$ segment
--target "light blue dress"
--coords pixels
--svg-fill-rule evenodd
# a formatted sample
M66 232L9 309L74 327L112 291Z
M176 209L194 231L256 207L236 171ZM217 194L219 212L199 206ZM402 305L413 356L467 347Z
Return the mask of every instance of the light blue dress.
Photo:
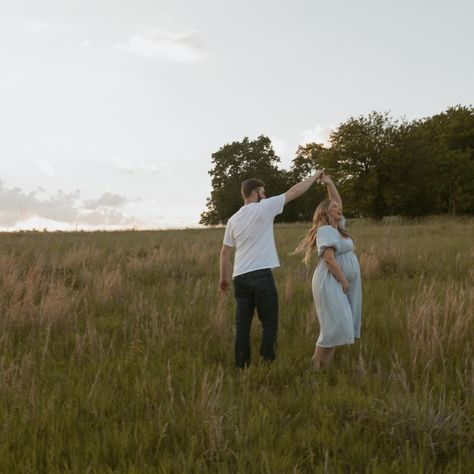
M353 251L354 245L352 239L342 237L337 229L329 225L319 227L316 236L316 244L320 261L315 270L312 281L312 290L317 314L320 324L320 335L315 345L323 347L332 347L353 343L355 338L360 337L362 295L360 269L358 260ZM350 287L347 293L343 292L341 283L332 275L322 257L324 250L329 247L334 248L336 260L349 283Z

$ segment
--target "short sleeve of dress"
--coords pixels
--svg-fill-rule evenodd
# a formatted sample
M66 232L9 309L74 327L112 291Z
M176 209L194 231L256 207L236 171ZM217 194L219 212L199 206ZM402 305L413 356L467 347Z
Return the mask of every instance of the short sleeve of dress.
M331 247L335 249L336 252L339 248L340 242L339 238L338 231L331 226L327 225L324 225L317 230L316 239L317 249L319 258L320 256L321 258L326 248Z

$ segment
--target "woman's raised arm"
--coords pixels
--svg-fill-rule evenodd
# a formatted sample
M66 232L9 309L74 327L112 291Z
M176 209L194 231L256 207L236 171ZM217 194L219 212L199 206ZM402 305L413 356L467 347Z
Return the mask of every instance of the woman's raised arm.
M338 191L335 185L330 176L326 175L326 173L322 173L320 177L320 181L326 184L328 189L329 199L336 201L342 209L342 200Z

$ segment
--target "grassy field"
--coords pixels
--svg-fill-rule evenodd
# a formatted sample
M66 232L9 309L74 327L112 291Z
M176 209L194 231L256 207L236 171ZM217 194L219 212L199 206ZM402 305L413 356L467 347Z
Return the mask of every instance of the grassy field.
M363 273L363 338L354 345L338 349L333 369L323 373L312 372L310 360L319 331L309 284L315 262L306 268L298 257L289 255L308 225L276 225L276 238L282 267L275 271L281 306L278 358L270 367L258 361L259 324L253 321L253 365L242 373L233 368L234 300L218 294L218 257L224 229L99 233L17 233L0 235L0 473L86 473L207 473L474 473L474 219L454 220L445 218L408 224L395 221L389 224L354 222L349 228L354 238Z

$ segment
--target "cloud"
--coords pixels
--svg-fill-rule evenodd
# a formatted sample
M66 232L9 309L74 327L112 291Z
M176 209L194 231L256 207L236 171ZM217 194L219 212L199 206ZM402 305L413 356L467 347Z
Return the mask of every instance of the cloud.
M126 197L115 192L107 191L98 198L97 199L85 200L83 204L84 209L93 210L103 207L111 207L115 208L124 206L128 201Z
M94 226L139 226L145 223L142 220L132 216L125 216L120 212L114 209L98 209L90 212L80 212L74 222L78 224L84 224Z
M114 164L116 168L125 173L132 175L138 172L142 172L155 174L161 172L169 173L169 163L165 162L161 164L153 163L147 163L141 160L139 161L132 161L119 157L111 160Z
M8 189L0 180L0 227L12 227L22 222L35 218L39 218L66 224L98 226L137 226L144 224L142 220L132 216L126 216L113 208L123 206L128 200L117 193L107 192L95 200L87 200L81 203L79 191L68 193L61 191L44 199L39 198L45 191L41 189L28 193L17 187Z
M38 20L26 20L22 19L18 21L23 28L23 30L28 33L41 36L52 34L66 34L71 33L77 31L77 30L68 26L63 25L53 24L44 21Z
M203 48L200 43L199 38L200 34L197 32L193 32L178 34L162 30L151 30L144 34L136 34L132 36L124 43L116 44L115 49L123 51L148 58L160 58L179 63L193 63L204 59L206 55Z
M53 31L53 26L48 23L40 21L25 21L24 26L25 30L26 30L31 33L39 35L43 35L47 33L49 33Z
M335 128L334 124L327 127L322 126L317 124L313 129L309 129L301 132L303 139L303 144L314 142L322 144L326 147L330 145L330 134Z
M285 156L292 152L291 151L288 143L286 140L279 138L275 136L271 136L270 139L272 143L272 146L274 150L278 156Z
M41 160L39 161L36 162L36 163L40 170L45 174L49 176L54 176L55 174L55 170L53 166L49 163L45 161Z
M291 165L291 162L293 153L288 141L275 136L270 137L272 144L272 146L276 154L280 157L281 161L281 165L285 168Z

